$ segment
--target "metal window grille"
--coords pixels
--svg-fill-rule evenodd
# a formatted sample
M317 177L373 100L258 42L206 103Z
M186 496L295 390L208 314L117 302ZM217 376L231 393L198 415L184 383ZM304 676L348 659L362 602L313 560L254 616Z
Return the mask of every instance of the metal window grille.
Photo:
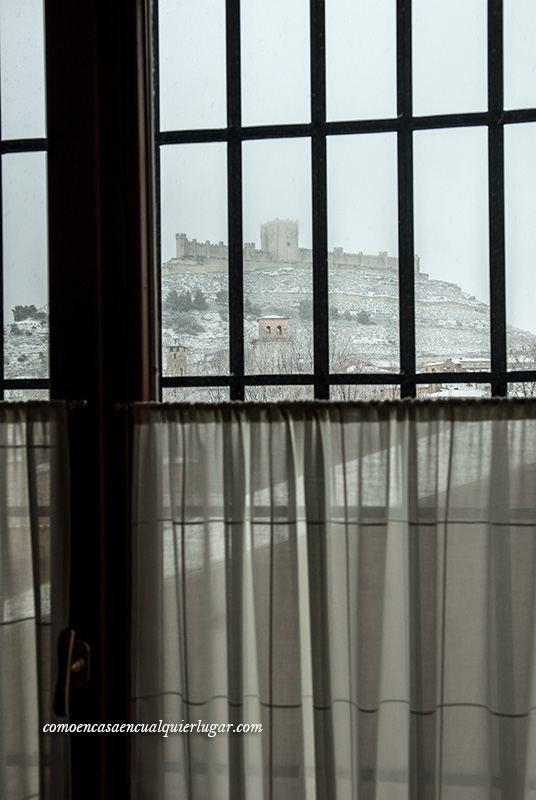
M415 323L413 136L414 131L485 126L488 132L489 272L490 300L490 371L435 372L436 382L489 384L493 395L505 396L509 381L536 381L536 370L507 371L506 334L504 136L505 126L515 123L536 121L536 109L505 110L503 96L503 0L488 0L488 111L414 117L412 95L412 17L411 0L396 0L397 42L397 117L388 119L326 121L325 0L310 0L310 47L311 123L301 124L242 126L241 113L240 0L226 0L227 125L224 129L156 130L156 180L158 193L161 148L175 144L225 142L227 149L228 198L230 375L161 377L161 388L178 387L229 386L231 400L244 400L245 387L264 385L313 385L316 399L329 399L331 387L338 384L399 385L401 397L416 397L418 384L430 384L430 376L416 370ZM330 374L329 354L326 145L329 135L394 132L397 136L399 252L399 310L400 372ZM259 139L280 139L307 136L312 144L313 315L314 374L245 375L242 207L242 142ZM158 69L157 7L154 3L153 42L156 65L155 103L159 104ZM160 119L157 106L154 119Z

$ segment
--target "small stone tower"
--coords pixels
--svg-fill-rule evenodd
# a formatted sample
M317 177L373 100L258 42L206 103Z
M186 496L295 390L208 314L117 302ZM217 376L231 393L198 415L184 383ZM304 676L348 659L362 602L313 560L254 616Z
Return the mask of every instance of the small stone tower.
M275 338L279 337L284 339L288 338L288 318L273 316L266 316L257 319L258 327L258 339L261 340L271 337Z
M167 347L167 376L181 376L186 375L187 361L187 348L182 345L176 344Z
M253 362L255 374L286 373L293 371L293 346L292 339L289 335L288 318L277 316L266 316L258 318L258 336L253 341Z

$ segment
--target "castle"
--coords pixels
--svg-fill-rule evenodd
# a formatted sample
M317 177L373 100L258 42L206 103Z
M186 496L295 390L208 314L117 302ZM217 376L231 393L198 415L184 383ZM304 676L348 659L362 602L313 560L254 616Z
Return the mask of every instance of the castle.
M299 221L277 219L260 225L261 249L257 250L254 243L244 243L243 254L244 271L249 272L269 268L276 264L291 264L295 266L312 267L312 249L298 247ZM193 271L201 273L226 272L228 267L228 246L221 241L217 244L207 241L203 243L195 239L189 240L185 233L177 233L176 238L176 256L163 264L163 274L179 274ZM328 253L328 267L343 269L365 268L394 271L398 271L398 258L388 255L387 251L381 251L376 255L357 253L347 253L339 246ZM428 276L420 272L420 259L415 255L415 273L424 279Z

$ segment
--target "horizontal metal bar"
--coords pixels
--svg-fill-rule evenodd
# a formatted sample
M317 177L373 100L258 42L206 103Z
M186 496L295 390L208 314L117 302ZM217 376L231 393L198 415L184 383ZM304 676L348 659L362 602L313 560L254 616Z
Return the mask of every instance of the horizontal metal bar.
M33 379L17 378L15 379L0 379L0 387L5 390L20 389L49 389L49 379Z
M322 381L332 385L400 385L410 380L418 384L441 383L467 383L490 384L494 381L505 381L509 383L536 382L536 369L527 371L497 372L463 372L451 373L447 372L406 374L390 373L330 374L326 376L320 376ZM246 386L273 385L314 385L318 376L309 373L301 374L227 376L172 376L162 378L162 388L185 387L229 386L238 382Z
M527 108L525 109L506 110L502 112L502 117L505 124L511 124L536 121L536 109L532 108Z
M227 142L233 140L250 140L276 138L290 138L311 136L313 126L309 123L295 124L282 126L278 125L270 125L254 127L245 127L218 129L193 129L181 131L172 131L162 132L157 135L157 144L161 146L176 144L214 142Z
M5 154L23 152L33 152L46 151L47 147L47 138L37 138L35 139L26 139L4 140L0 141L0 154Z
M527 382L536 382L536 370L528 370L526 371L508 371L501 376L501 379L506 381L510 383Z
M318 131L327 136L390 132L398 132L402 126L414 131L464 127L493 126L502 121L505 125L536 121L536 109L529 108L502 112L498 118L495 112L475 112L417 117L406 117L403 122L400 118L330 121L322 123L311 123L280 125L268 125L227 129L195 129L160 132L157 136L157 144L163 146L176 144L214 142L226 142L237 138L243 141L260 139L309 137Z

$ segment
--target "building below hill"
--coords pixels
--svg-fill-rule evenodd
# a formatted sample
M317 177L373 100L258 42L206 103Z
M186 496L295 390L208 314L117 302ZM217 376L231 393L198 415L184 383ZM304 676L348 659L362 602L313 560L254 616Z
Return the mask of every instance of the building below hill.
M489 371L491 368L491 358L481 357L479 358L450 358L440 361L425 361L422 370L425 373L465 372L470 371Z

